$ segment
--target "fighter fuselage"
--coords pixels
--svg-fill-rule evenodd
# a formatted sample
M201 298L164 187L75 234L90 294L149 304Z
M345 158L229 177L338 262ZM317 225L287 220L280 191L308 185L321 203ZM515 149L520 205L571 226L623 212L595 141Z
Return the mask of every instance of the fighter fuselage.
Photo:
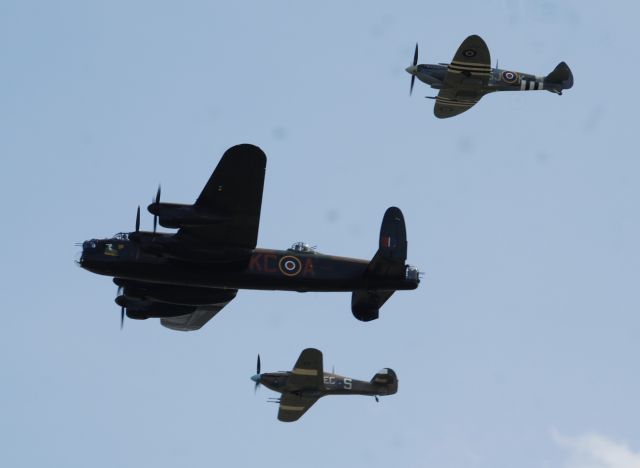
M531 74L517 72L496 68L492 68L487 84L482 86L481 92L484 94L496 91L516 91L547 90L553 92L558 92L565 88L560 84L550 82L543 76L538 76ZM448 64L420 64L414 67L408 67L407 70L410 74L414 74L421 81L436 89L441 89L445 87L444 83L446 75L449 69ZM480 78L477 83L481 83Z
M383 385L342 376L334 373L324 372L323 384L319 389L313 388L292 390L295 393L303 396L316 397L320 397L328 395L345 395L343 394L378 396L387 395L397 392L397 385L391 387L387 385ZM274 373L268 373L258 374L252 377L253 380L276 392L283 393L292 391L289 387L288 380L292 372L276 372Z

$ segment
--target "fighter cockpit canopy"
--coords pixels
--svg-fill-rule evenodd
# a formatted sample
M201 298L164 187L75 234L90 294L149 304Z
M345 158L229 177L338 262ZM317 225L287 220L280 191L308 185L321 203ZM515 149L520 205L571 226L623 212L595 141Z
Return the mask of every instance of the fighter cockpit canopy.
M312 254L316 253L316 247L303 242L296 242L287 250L294 252Z

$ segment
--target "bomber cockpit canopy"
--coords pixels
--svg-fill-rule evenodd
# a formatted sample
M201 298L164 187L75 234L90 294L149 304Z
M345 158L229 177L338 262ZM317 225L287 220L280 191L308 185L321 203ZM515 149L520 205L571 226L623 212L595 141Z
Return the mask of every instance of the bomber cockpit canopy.
M119 240L123 240L125 241L129 240L129 233L122 232L115 234L113 237L113 239Z
M302 253L312 254L316 253L316 247L303 242L295 242L288 250L293 252Z

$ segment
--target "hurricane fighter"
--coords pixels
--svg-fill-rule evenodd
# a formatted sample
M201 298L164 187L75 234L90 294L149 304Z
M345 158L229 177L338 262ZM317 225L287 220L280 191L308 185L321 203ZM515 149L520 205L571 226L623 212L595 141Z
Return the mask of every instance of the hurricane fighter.
M378 318L380 308L396 290L416 289L420 281L418 269L406 264L407 246L405 223L401 210L393 206L385 211L381 227L378 250L371 261L323 254L303 243L297 243L287 250L256 248L266 165L266 156L259 147L243 144L227 150L194 205L160 202L160 188L148 210L153 216L153 232L140 231L140 206L137 212L134 232L122 233L106 239L92 239L84 242L78 263L82 268L101 275L112 276L119 290L115 301L121 308L121 326L125 315L132 319L160 318L161 324L171 329L184 331L199 329L236 296L239 289L300 291L352 292L351 311L358 320L369 321ZM179 229L175 233L157 232L157 222L163 227Z
M440 92L435 98L434 115L439 118L446 118L458 115L469 109L485 95L497 91L522 91L545 90L560 95L563 91L573 86L573 75L566 62L560 62L551 73L545 76L539 76L496 68L492 68L489 50L484 40L475 34L466 38L458 49L451 63L427 64L418 64L418 45L416 44L412 65L405 69L411 76L410 95L416 78Z
M256 374L250 378L255 382L255 389L262 385L276 392L281 393L281 397L270 401L279 404L278 419L285 422L292 422L298 420L319 398L329 395L363 395L374 396L377 402L379 396L396 394L398 387L398 379L393 369L385 368L380 371L369 381L363 381L323 371L323 356L320 350L309 348L303 350L294 366L293 370L285 372L261 373L260 357L258 355Z

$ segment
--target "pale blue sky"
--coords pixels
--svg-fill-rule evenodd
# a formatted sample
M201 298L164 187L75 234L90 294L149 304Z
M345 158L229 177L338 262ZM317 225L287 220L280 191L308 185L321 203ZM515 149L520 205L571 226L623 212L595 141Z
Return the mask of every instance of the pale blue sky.
M0 5L0 192L3 202L0 352L0 465L13 467L328 466L491 468L624 467L638 465L597 464L593 440L604 440L618 449L626 442L631 462L640 450L638 270L640 266L638 204L637 97L637 2L550 1L346 2L39 2L4 0ZM418 291L398 293L382 309L380 321L364 324L351 317L349 295L244 291L200 332L183 334L164 329L155 321L127 321L121 333L113 283L73 266L74 242L133 229L136 205L146 206L162 181L164 201L192 202L227 147L244 142L260 145L268 157L259 246L280 248L302 239L329 253L369 258L375 253L379 223L387 206L401 206L408 222L409 260L427 273ZM501 67L545 75L564 59L574 71L575 87L560 98L550 93L506 93L489 96L467 113L444 122L432 116L433 92L420 82L408 98L410 77L404 72L419 41L421 63L447 61L468 34L481 34ZM254 396L251 380L258 351L265 370L289 369L304 346L323 349L326 367L362 379L388 365L400 378L399 393L376 404L371 398L325 398L295 424L281 424L264 388ZM142 228L151 228L151 216L145 212Z

